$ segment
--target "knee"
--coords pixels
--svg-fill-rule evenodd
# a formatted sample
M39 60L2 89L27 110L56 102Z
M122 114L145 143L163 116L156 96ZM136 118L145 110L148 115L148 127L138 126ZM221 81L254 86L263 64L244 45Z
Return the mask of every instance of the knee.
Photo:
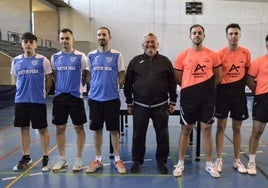
M75 126L74 128L77 134L84 134L84 127L82 126Z
M56 131L57 135L60 135L65 133L66 127L64 126L57 126Z

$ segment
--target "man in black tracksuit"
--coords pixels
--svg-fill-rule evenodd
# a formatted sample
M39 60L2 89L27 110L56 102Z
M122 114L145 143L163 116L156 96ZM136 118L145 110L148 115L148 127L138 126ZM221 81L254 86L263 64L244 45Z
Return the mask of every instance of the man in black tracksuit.
M156 134L157 145L156 158L159 170L161 174L167 174L168 170L165 164L166 164L169 153L169 142L168 123L169 113L174 113L177 98L176 89L176 83L174 77L174 73L172 64L168 58L159 54L157 50L159 46L157 38L153 33L148 33L144 35L144 39L142 45L144 50L144 54L139 55L133 58L128 65L124 88L124 93L126 98L126 102L128 106L128 113L133 115L133 126L132 149L132 159L134 163L131 169L131 173L138 173L140 166L144 161L146 136L149 120L151 117L153 124Z

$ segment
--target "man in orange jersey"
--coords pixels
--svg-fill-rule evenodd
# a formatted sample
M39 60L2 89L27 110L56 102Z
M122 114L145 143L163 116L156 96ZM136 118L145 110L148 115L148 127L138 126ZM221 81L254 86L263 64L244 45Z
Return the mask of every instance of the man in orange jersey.
M247 80L247 84L251 90L255 92L254 98L253 109L252 113L253 125L253 129L250 137L249 144L249 162L247 166L248 174L252 175L256 175L256 163L255 161L257 148L262 134L268 121L268 52L266 54L258 58L251 63L248 72ZM266 37L266 47L268 51L268 34Z
M224 133L226 128L228 115L230 111L230 116L232 119L233 141L234 149L234 157L233 168L237 170L240 173L247 173L247 170L240 160L241 134L240 129L241 131L242 121L248 118L247 101L245 91L246 81L245 77L251 58L249 50L245 48L238 45L239 40L241 36L241 29L238 23L230 23L226 28L226 37L228 42L228 46L221 49L218 53L221 60L222 66L222 79L221 84L218 85L216 91L216 109L215 116L217 119L216 146L217 154L217 160L214 162L218 172L222 172L222 156L224 137Z
M198 121L200 122L201 130L203 137L203 144L206 157L206 164L205 171L209 173L213 177L220 177L220 175L215 168L212 162L212 153L213 141L211 131L214 120L215 102L215 87L221 80L221 63L217 53L203 46L203 41L205 37L203 26L196 24L190 27L190 33L189 37L192 42L192 47L185 50L177 56L174 65L176 82L181 86L180 116L181 130L179 144L179 158L178 163L175 167L173 174L175 176L181 176L184 169L184 159L189 142L189 138L194 124Z

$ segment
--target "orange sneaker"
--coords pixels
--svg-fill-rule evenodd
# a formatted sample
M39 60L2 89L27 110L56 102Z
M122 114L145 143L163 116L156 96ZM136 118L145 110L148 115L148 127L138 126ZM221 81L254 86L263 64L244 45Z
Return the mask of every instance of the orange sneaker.
M99 169L100 168L104 167L103 166L103 163L101 161L95 160L89 165L89 166L86 170L87 175L88 173L92 173Z
M126 173L126 169L124 165L123 161L119 160L120 161L115 162L115 167L118 171L120 174L125 174Z

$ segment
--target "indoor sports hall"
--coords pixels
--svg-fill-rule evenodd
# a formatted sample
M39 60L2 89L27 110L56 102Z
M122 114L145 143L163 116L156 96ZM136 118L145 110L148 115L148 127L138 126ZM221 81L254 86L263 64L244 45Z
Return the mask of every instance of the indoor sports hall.
M62 28L69 28L73 31L75 40L74 47L85 54L97 48L96 32L99 27L106 26L111 30L111 47L122 52L126 66L135 55L143 53L142 42L145 33L152 32L159 38L159 53L167 56L173 64L178 54L192 45L189 36L189 29L194 24L201 24L205 30L204 45L216 51L220 50L227 45L225 26L231 23L238 23L241 27L241 37L238 44L250 50L251 60L268 53L265 44L265 38L268 33L268 0L124 0L112 0L106 1L90 0L0 0L0 188L49 188L53 187L68 188L145 188L149 187L160 188L224 188L228 187L233 188L268 188L268 132L267 125L260 140L256 158L257 175L242 174L233 168L233 162L234 158L232 120L228 118L224 139L222 158L224 164L220 178L213 178L205 170L205 158L203 148L202 137L198 123L194 126L184 163L184 171L182 176L174 177L172 173L178 161L178 143L181 130L179 111L179 96L176 106L176 111L169 116L169 155L167 163L168 174L160 174L155 157L156 147L156 136L151 120L149 124L146 141L146 151L144 163L141 167L139 173L131 173L132 159L132 147L133 117L128 114L124 95L121 89L120 94L121 105L120 116L120 156L127 169L127 174L119 174L115 168L113 150L108 130L103 132L103 144L102 153L103 167L90 175L85 172L89 165L95 158L95 151L93 133L89 128L89 121L84 124L86 140L82 158L84 166L82 172L73 172L72 168L76 157L76 135L70 117L67 124L66 135L66 158L69 164L66 168L57 172L42 172L42 153L40 136L38 131L31 129L30 133L31 139L30 154L33 161L32 165L23 171L14 172L13 168L22 157L20 134L20 129L14 127L14 99L16 87L16 80L10 75L11 63L13 58L24 52L21 46L22 34L29 31L36 34L38 46L36 52L42 54L50 60L51 55L61 50L59 42L59 34ZM242 163L246 165L249 159L249 140L252 130L252 115L253 93L246 87L248 112L250 117L243 122L241 130L242 135L240 156ZM53 87L46 99L49 138L49 157L52 167L58 160L59 156L56 139L56 128L52 121L52 103L54 96ZM217 125L215 121L212 125L213 145L213 162L216 158L216 149L215 138ZM88 120L89 109L88 105L87 88L85 88L83 99ZM180 89L177 93L180 97Z

